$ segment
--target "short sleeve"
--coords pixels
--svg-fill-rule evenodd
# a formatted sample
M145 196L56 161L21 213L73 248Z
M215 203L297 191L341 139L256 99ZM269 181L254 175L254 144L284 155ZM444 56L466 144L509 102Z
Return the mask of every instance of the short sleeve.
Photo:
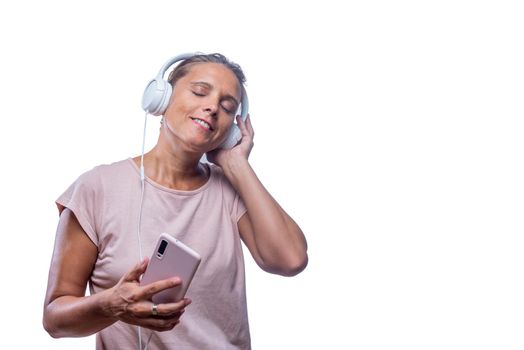
M243 201L240 197L238 193L235 192L235 195L232 208L232 217L234 218L235 222L238 222L243 215L247 212L247 209Z
M96 211L97 207L96 184L95 180L91 173L87 172L82 175L56 200L56 204L60 213L66 208L70 209L74 214L83 229L96 246L99 247L99 242L96 227Z
M224 197L225 203L230 213L232 219L236 224L240 219L247 211L247 209L242 199L238 193L231 184L225 175L220 167L213 164L211 164L211 169L217 178L217 183L219 183L223 193Z

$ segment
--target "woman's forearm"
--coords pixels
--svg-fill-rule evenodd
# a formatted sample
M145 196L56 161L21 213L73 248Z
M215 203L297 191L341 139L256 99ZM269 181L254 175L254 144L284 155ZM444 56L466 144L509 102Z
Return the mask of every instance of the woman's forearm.
M68 296L62 296L55 299L45 307L43 323L46 330L53 338L67 337L81 337L93 334L113 324L117 319L108 316L104 309L103 304L104 292L96 294L82 297Z

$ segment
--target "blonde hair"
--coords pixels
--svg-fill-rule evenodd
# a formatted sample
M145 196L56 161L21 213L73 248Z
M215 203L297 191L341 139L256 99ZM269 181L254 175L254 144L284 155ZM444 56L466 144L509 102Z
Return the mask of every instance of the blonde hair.
M187 59L182 62L169 74L168 81L173 88L178 80L187 74L192 66L196 64L203 63L216 63L221 64L225 66L233 72L239 81L240 85L243 85L246 81L244 73L239 65L227 59L224 55L217 53L211 54L198 54Z

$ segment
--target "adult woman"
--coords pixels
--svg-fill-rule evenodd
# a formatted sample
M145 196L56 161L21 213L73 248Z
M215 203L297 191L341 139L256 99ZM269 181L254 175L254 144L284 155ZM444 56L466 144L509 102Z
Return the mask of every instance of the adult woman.
M172 332L147 333L156 348L199 349L245 349L250 347L245 296L244 268L240 242L241 238L260 267L269 272L290 276L299 272L307 265L306 242L300 229L263 187L248 162L248 157L253 145L253 131L249 118L244 122L237 117L237 123L242 133L242 142L230 149L217 149L227 136L241 98L244 76L239 66L230 62L220 54L193 56L177 66L170 76L173 92L165 112L157 145L144 156L146 183L141 226L142 235L141 248L146 252L151 252L161 231L172 233L202 255L203 259L188 292L192 302L186 298L176 303L155 305L149 300L154 293L181 283L176 277L139 287L139 276L146 270L147 258L132 268L138 259L138 242L135 235L136 219L140 212L139 157L97 167L81 176L56 202L61 212L44 309L44 327L53 337L84 336L97 332L97 348L136 348L136 325L155 331L167 331L178 325ZM203 153L208 153L212 165L200 163ZM91 295L85 296L86 281L90 281Z

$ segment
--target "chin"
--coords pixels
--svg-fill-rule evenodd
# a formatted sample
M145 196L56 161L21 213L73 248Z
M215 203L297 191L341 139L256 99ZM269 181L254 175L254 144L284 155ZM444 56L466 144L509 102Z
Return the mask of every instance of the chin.
M214 146L211 145L207 142L199 142L195 140L191 140L193 141L186 142L186 143L191 151L196 153L200 153L204 154L213 150L217 148L220 145Z
M217 142L217 140L211 140L207 138L203 138L202 135L195 134L189 135L185 138L185 142L192 151L203 153L206 153L216 149L225 141L225 137L221 137L223 138Z

